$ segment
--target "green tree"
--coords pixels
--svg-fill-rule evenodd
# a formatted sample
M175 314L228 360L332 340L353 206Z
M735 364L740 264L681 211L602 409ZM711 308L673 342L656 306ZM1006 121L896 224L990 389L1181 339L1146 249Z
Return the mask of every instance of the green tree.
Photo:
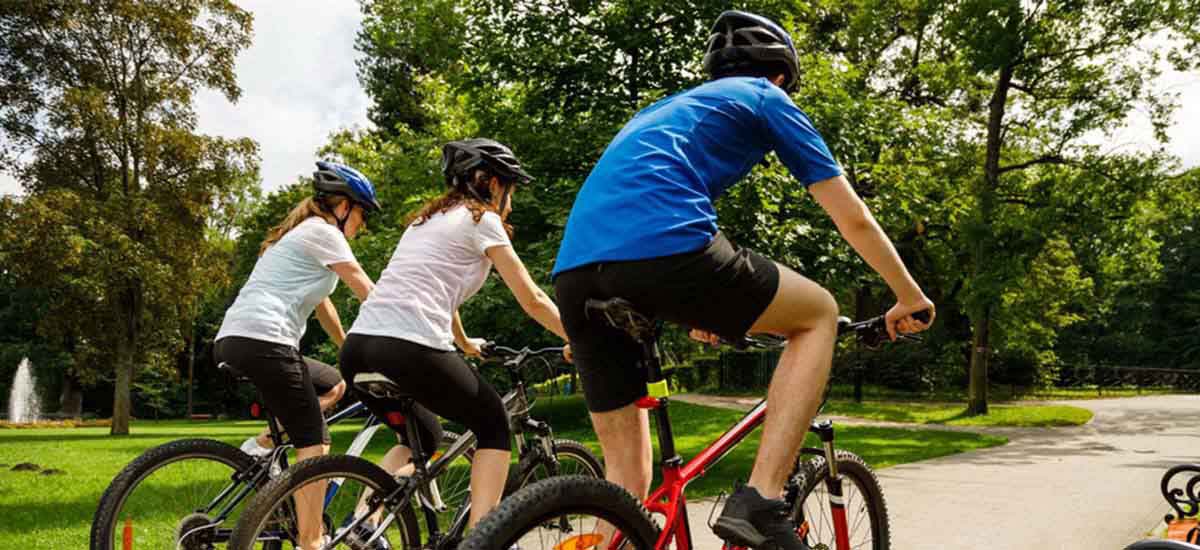
M226 0L188 0L168 2L114 1L100 2L2 3L0 14L0 123L9 157L31 160L11 165L29 194L22 202L4 204L13 223L5 224L1 237L21 286L49 289L47 313L38 324L39 334L76 337L75 362L93 377L115 373L112 434L128 434L133 381L138 365L162 368L182 342L180 319L190 316L194 300L223 273L204 237L214 213L223 203L243 193L247 175L256 169L255 145L250 140L228 140L196 135L192 98L199 88L213 88L235 101L240 92L233 73L234 56L250 42L251 16Z

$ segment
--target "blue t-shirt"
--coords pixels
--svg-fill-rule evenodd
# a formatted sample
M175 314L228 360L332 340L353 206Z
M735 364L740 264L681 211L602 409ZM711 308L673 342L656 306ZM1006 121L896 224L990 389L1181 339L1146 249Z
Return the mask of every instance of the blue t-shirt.
M772 149L800 182L806 186L843 174L841 169L808 118L781 89L763 78L731 77L715 80L666 98L639 112L613 139L578 193L566 226L553 274L597 262L647 259L703 249L718 232L713 201L744 176Z

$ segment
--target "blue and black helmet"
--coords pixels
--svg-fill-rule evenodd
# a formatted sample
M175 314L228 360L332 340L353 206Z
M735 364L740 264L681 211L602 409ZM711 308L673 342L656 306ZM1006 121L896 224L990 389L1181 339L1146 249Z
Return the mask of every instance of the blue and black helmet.
M742 70L760 68L766 64L777 64L784 69L785 78L782 88L790 92L795 90L798 80L799 64L797 51L790 35L780 25L762 16L737 10L722 12L714 24L703 61L704 70L711 76L733 73Z
M351 167L338 163L322 161L315 162L318 169L313 174L313 187L317 196L328 194L342 195L361 205L368 211L380 210L381 206L376 198L375 189L366 176Z

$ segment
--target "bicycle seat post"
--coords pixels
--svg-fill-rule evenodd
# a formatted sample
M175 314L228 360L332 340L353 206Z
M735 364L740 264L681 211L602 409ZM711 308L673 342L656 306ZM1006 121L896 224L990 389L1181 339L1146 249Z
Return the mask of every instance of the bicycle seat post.
M588 299L584 307L587 315L601 319L614 328L623 331L642 346L642 360L647 374L647 396L640 398L636 403L638 408L654 410L663 464L667 470L676 470L682 465L682 459L676 451L668 410L669 387L662 372L658 341L661 330L661 324L636 310L632 303L622 298L614 298L607 300Z

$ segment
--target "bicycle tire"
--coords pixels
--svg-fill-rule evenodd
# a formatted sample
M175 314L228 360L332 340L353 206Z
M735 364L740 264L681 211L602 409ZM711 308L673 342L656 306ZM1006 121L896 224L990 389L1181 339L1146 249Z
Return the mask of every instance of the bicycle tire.
M1200 550L1200 546L1185 542L1172 540L1148 540L1134 543L1126 547L1125 550Z
M601 461L588 447L577 441L565 439L555 439L554 444L554 453L559 462L572 461L582 464L588 471L587 477L603 479L605 475L605 470ZM522 459L517 467L510 470L504 491L505 496L512 494L531 483L539 480L533 479L538 467L546 465L544 459L534 462L534 460L542 458L542 454L538 452L535 459L528 460Z
M346 455L326 455L307 459L294 465L260 489L247 506L236 524L228 546L229 550L252 550L258 534L267 522L277 502L287 497L292 491L316 478L345 478L367 483L377 492L387 494L399 487L396 480L380 467L369 461L359 457ZM410 506L405 506L393 524L401 534L401 544L395 548L418 548L420 544L419 528L415 514Z
M854 485L862 496L870 523L872 545L870 550L890 550L890 528L886 502L879 482L875 474L862 458L851 452L843 450L837 450L835 455L838 462L838 471L843 480L843 484L850 483ZM792 519L798 523L805 519L804 508L805 503L812 495L813 491L824 484L829 475L829 469L825 456L819 456L811 460L799 462L792 478L799 488L798 494L791 503ZM829 505L827 500L810 503L817 507ZM851 502L847 500L847 508L851 508ZM822 500L819 496L813 500Z
M524 533L557 517L574 513L592 514L609 522L625 535L627 544L622 547L629 550L653 550L659 532L643 505L622 488L606 480L580 476L559 476L531 484L507 498L481 521L462 544L459 550L508 550Z
M237 448L219 441L208 439L184 439L166 443L147 450L123 468L108 486L99 501L90 532L90 550L113 550L113 540L116 535L118 513L128 497L145 479L163 467L182 460L195 459L206 459L222 463L239 472L245 471L253 465L254 459Z

